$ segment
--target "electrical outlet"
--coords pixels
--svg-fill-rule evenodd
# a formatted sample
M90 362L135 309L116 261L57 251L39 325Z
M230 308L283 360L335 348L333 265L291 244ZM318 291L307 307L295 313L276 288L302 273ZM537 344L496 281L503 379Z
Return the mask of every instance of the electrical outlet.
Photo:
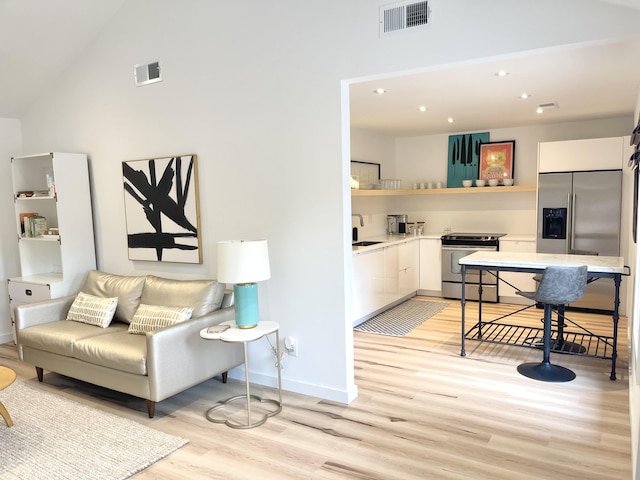
M286 353L291 356L297 357L298 355L298 343L297 339L290 337L286 337L284 340L284 345Z

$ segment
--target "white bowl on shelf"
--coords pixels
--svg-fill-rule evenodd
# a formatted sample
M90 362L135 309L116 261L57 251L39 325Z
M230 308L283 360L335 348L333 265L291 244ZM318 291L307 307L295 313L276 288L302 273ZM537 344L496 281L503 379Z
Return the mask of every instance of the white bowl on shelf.
M484 187L486 183L487 182L483 179L479 179L475 180L476 187Z
M472 186L472 180L464 180L462 181L463 187L467 188Z
M499 179L489 179L488 182L489 186L497 186L499 183Z
M506 186L512 186L514 184L514 180L511 178L504 178L503 181L503 185Z

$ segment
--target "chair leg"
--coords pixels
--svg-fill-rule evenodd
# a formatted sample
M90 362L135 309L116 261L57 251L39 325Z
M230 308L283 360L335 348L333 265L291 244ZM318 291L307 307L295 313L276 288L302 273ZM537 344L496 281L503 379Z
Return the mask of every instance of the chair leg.
M558 305L557 312L558 315L557 320L557 338L552 341L552 350L573 353L585 353L586 349L583 345L574 342L566 341L564 336L565 318L565 305Z
M41 384L43 381L43 368L35 366L36 371L38 380Z
M146 402L148 413L149 418L153 418L155 414L155 401L152 401L147 399Z
M523 375L536 380L551 382L565 382L573 380L576 376L574 372L562 366L551 364L550 360L551 342L551 331L552 305L545 303L544 310L543 358L541 363L526 363L522 364L517 367L518 372Z

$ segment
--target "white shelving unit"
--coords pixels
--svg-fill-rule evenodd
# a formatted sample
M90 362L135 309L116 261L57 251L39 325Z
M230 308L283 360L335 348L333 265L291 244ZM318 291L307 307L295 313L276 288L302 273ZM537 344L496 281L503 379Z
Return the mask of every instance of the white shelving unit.
M19 251L21 276L8 279L8 285L12 325L15 341L15 309L18 305L55 298L75 293L79 290L87 271L96 268L95 248L87 156L83 154L69 153L47 153L36 155L11 158L14 195L15 221ZM48 228L58 228L59 237L40 236L31 238L25 235L21 214L35 213L46 218ZM53 176L54 188L50 189L46 177Z

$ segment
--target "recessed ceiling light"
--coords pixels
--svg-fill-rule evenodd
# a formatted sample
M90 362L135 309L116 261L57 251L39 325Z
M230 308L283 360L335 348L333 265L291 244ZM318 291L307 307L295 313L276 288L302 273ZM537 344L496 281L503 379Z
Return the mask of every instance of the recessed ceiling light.
M418 107L418 110L421 112L425 112L427 111L427 107L422 105Z
M531 97L531 95L525 92L523 92L520 96L521 99L526 99Z
M381 95L387 92L386 91L386 90L382 88L378 88L373 91L373 92L377 94Z
M544 111L542 107L538 106L536 110L536 113L540 114L544 112L542 111Z
M499 70L499 71L495 73L495 76L501 77L505 77L506 76L510 73L504 70Z
M451 117L450 117L447 119L448 123L453 123L454 121L455 120Z

